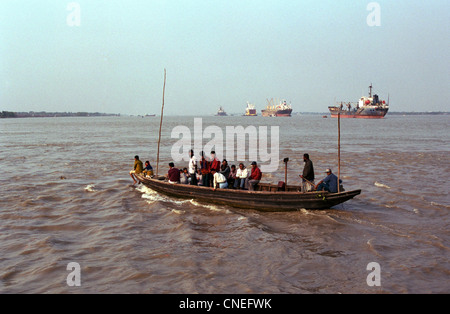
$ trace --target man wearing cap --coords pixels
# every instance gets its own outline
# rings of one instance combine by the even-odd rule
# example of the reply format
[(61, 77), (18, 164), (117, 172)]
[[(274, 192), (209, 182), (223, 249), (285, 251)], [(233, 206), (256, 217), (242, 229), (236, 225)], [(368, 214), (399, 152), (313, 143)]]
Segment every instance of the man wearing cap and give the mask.
[(253, 161), (251, 165), (252, 165), (251, 173), (249, 178), (248, 179), (248, 188), (250, 191), (254, 191), (255, 190), (255, 186), (259, 183), (262, 177), (262, 174), (260, 170), (255, 161)]
[[(330, 168), (327, 168), (325, 172), (327, 173), (327, 177), (319, 182), (314, 188), (318, 191), (327, 191), (331, 193), (337, 193), (338, 191), (338, 179), (332, 172)], [(342, 182), (342, 180), (339, 181)]]

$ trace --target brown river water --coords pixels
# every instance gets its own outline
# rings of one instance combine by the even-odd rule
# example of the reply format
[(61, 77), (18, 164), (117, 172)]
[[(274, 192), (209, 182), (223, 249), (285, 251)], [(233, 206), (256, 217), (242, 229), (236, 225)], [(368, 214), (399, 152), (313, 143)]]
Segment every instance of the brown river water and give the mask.
[[(346, 190), (361, 189), (363, 194), (343, 204), (327, 210), (313, 211), (300, 208), (294, 212), (267, 213), (199, 203), (193, 200), (172, 199), (142, 186), (132, 187), (129, 175), (136, 153), (155, 167), (159, 117), (117, 117), (0, 119), (0, 163), (2, 171), (0, 197), (0, 293), (218, 293), (222, 294), (385, 293), (450, 293), (450, 266), (449, 189), (446, 177), (450, 170), (450, 116), (405, 116), (389, 115), (381, 120), (341, 119), (341, 176)], [(337, 173), (337, 120), (316, 115), (302, 115), (288, 118), (238, 117), (202, 117), (203, 127), (216, 126), (225, 132), (227, 126), (279, 126), (279, 170), (263, 174), (263, 181), (276, 183), (284, 178), (283, 157), (289, 157), (288, 180), (290, 184), (296, 183), (303, 168), (302, 153), (309, 153), (314, 164), (317, 179), (321, 179), (325, 168), (330, 167)], [(194, 117), (166, 117), (163, 125), (160, 172), (165, 173), (171, 160), (171, 149), (178, 139), (171, 139), (171, 131), (182, 124), (193, 131)], [(69, 286), (67, 265), (72, 262), (80, 264), (81, 286)], [(367, 280), (371, 272), (367, 267), (372, 261), (379, 264), (380, 286), (369, 286)], [(186, 167), (184, 160), (176, 166)]]

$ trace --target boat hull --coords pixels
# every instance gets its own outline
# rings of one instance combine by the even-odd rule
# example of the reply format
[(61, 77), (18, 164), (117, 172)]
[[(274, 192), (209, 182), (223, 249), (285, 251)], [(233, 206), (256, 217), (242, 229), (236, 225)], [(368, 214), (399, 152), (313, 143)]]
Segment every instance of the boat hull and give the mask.
[(179, 184), (171, 184), (163, 180), (145, 178), (138, 174), (137, 177), (142, 184), (155, 191), (174, 197), (186, 199), (194, 199), (200, 202), (222, 205), (245, 209), (253, 209), (263, 211), (277, 212), (282, 211), (294, 211), (302, 209), (328, 209), (353, 198), (361, 193), (361, 190), (350, 191), (338, 193), (318, 192), (310, 192), (304, 193), (298, 191), (300, 187), (294, 186), (289, 186), (289, 192), (277, 191), (278, 186), (266, 184), (261, 184), (259, 188), (263, 191), (253, 191), (226, 189), (218, 189), (215, 191), (211, 188)]

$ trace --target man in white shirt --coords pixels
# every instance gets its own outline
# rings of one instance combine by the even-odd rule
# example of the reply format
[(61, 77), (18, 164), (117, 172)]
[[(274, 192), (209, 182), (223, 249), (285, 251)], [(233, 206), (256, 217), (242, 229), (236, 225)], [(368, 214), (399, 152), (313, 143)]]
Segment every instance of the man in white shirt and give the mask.
[(247, 185), (248, 171), (242, 163), (239, 164), (239, 169), (237, 170), (235, 183), (234, 184), (234, 188), (245, 189), (245, 188)]
[(227, 180), (225, 176), (219, 172), (214, 171), (216, 170), (211, 170), (211, 172), (213, 176), (213, 186), (214, 192), (217, 188), (218, 187), (220, 189), (224, 189), (228, 188), (228, 184)]
[(194, 154), (194, 150), (190, 150), (189, 154), (190, 158), (189, 165), (188, 169), (191, 180), (190, 181), (190, 185), (198, 185), (197, 180), (197, 175), (196, 177), (197, 171), (197, 160)]

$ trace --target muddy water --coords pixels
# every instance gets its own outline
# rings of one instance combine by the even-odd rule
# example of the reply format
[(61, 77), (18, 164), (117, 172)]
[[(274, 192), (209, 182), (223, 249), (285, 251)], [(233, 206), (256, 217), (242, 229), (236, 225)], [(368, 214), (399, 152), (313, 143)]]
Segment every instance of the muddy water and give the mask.
[[(42, 119), (5, 119), (0, 121), (0, 162), (2, 171), (0, 197), (0, 293), (7, 293), (290, 293), (450, 293), (449, 217), (450, 203), (446, 176), (450, 169), (450, 116), (401, 116), (389, 115), (383, 120), (342, 119), (341, 177), (347, 190), (361, 188), (362, 194), (345, 204), (323, 211), (300, 210), (288, 213), (265, 213), (170, 198), (143, 187), (131, 188), (129, 174), (135, 153), (155, 164), (159, 117), (48, 118)], [(203, 117), (203, 127), (217, 126), (226, 134), (226, 126), (279, 126), (280, 167), (277, 172), (264, 174), (264, 181), (275, 182), (284, 178), (283, 157), (289, 157), (288, 182), (295, 183), (303, 166), (301, 155), (306, 152), (310, 154), (318, 180), (325, 175), (321, 173), (327, 166), (337, 170), (337, 120), (310, 115), (289, 118)], [(180, 124), (194, 130), (194, 117), (167, 117), (164, 122), (161, 168), (164, 173), (171, 158), (171, 149), (178, 139), (171, 139), (171, 131)], [(81, 270), (81, 287), (68, 287), (66, 280), (70, 272), (66, 268), (69, 262), (79, 263)], [(380, 265), (381, 286), (369, 287), (367, 265), (373, 261)]]

